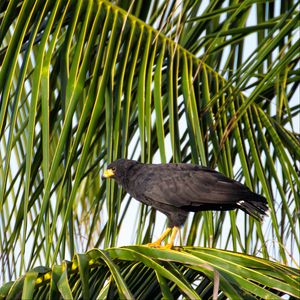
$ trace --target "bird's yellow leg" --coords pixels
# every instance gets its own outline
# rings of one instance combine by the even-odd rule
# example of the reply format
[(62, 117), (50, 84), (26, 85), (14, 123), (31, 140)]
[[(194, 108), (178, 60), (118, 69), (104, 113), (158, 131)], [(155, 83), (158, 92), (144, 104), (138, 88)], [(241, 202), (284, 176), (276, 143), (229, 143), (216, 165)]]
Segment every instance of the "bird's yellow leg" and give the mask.
[(172, 230), (172, 232), (169, 243), (164, 246), (161, 246), (160, 249), (164, 249), (168, 250), (173, 248), (174, 242), (178, 232), (179, 232), (180, 229), (178, 228), (180, 227), (174, 226)]
[(158, 248), (161, 247), (161, 244), (163, 240), (164, 240), (171, 230), (171, 229), (169, 226), (156, 241), (151, 243), (148, 243), (147, 246), (150, 247)]

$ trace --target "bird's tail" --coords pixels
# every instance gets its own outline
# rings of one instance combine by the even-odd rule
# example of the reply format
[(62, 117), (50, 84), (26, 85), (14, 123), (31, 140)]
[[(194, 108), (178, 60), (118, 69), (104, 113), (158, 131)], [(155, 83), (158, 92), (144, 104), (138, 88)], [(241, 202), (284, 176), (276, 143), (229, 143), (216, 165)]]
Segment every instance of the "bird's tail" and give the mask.
[(250, 199), (245, 200), (241, 200), (237, 203), (242, 210), (256, 219), (260, 221), (263, 219), (264, 215), (266, 215), (268, 210), (267, 201), (265, 197), (253, 193), (250, 198)]

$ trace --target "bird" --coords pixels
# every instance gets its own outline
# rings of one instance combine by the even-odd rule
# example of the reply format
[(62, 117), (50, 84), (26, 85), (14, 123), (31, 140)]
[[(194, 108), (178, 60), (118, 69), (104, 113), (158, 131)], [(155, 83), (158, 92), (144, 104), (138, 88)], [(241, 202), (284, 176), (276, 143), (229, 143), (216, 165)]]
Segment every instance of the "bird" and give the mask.
[[(221, 173), (211, 168), (194, 164), (185, 163), (148, 164), (128, 159), (118, 159), (108, 165), (102, 176), (103, 179), (114, 179), (130, 196), (143, 203), (150, 206), (166, 215), (168, 220), (167, 228), (157, 240), (146, 245), (150, 247), (164, 249), (172, 249), (177, 235), (181, 226), (185, 223), (189, 212), (208, 211), (212, 210), (221, 211), (233, 210), (238, 208), (261, 222), (268, 209), (266, 198), (258, 194), (251, 191), (248, 187), (237, 181), (227, 177)], [(170, 233), (169, 242), (163, 246), (161, 244)]]

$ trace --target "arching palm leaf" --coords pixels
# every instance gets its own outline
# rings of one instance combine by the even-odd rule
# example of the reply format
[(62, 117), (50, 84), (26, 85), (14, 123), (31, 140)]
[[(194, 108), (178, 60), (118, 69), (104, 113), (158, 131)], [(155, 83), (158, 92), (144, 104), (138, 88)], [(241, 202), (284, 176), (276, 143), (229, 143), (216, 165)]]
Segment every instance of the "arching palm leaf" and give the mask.
[[(105, 163), (120, 157), (132, 157), (145, 161), (190, 161), (216, 168), (225, 174), (245, 182), (251, 189), (266, 196), (270, 209), (270, 217), (262, 226), (240, 213), (205, 213), (192, 216), (184, 231), (183, 244), (225, 248), (291, 263), (295, 253), (299, 253), (299, 166), (300, 150), (296, 124), (300, 115), (296, 96), (299, 89), (299, 41), (295, 38), (298, 17), (297, 2), (291, 1), (283, 5), (250, 1), (229, 4), (224, 1), (186, 1), (180, 4), (175, 1), (119, 3), (113, 4), (106, 1), (3, 1), (0, 5), (0, 131), (1, 135), (0, 178), (0, 248), (4, 280), (16, 277), (35, 265), (47, 265), (73, 256), (75, 252), (84, 251), (92, 247), (115, 246), (134, 209), (139, 224), (131, 224), (134, 233), (133, 242), (147, 242), (159, 228), (155, 212), (143, 207), (138, 208), (112, 183), (104, 185), (99, 176)], [(256, 13), (257, 23), (248, 24)], [(252, 42), (254, 47), (246, 51)]]

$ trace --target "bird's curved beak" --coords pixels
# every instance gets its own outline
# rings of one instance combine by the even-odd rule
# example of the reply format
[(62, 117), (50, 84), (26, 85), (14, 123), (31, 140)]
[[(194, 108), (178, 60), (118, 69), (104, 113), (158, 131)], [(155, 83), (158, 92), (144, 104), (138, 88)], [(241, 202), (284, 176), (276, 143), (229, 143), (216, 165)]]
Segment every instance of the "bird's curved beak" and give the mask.
[(102, 179), (113, 177), (115, 174), (113, 170), (112, 169), (109, 169), (105, 170), (102, 176)]

